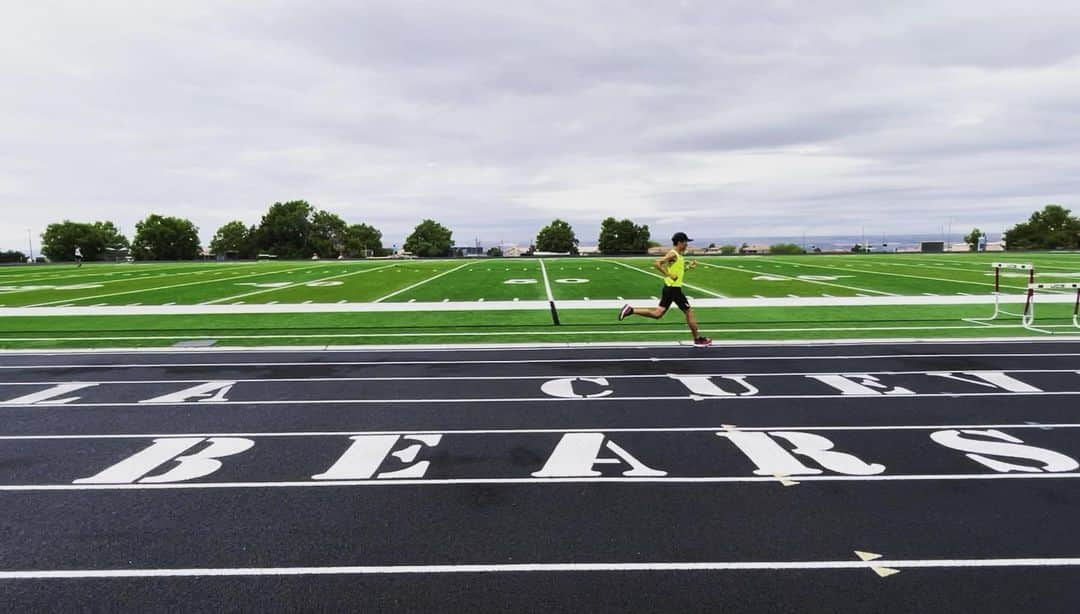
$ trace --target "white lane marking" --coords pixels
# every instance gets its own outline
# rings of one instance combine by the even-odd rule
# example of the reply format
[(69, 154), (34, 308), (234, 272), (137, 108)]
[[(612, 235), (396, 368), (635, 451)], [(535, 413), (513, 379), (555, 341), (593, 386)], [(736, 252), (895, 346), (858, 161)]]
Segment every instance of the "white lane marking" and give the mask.
[(550, 302), (554, 302), (554, 299), (549, 279), (544, 261), (542, 258), (538, 259), (542, 273), (546, 292), (548, 301)]
[(374, 303), (382, 303), (388, 299), (420, 286), (428, 283), (434, 280), (454, 272), (473, 264), (473, 262), (467, 262), (452, 269), (442, 272), (401, 289), (379, 298), (374, 301)]
[[(398, 266), (399, 264), (395, 263), (371, 268), (366, 268), (359, 270), (335, 275), (314, 280), (307, 280), (288, 284), (283, 286), (271, 288), (267, 288), (227, 297), (211, 300), (199, 304), (204, 305), (214, 305), (252, 296), (294, 288), (308, 284), (333, 280), (377, 271)], [(310, 300), (305, 304), (310, 304)]]
[[(635, 328), (623, 330), (546, 331), (536, 330), (458, 332), (350, 333), (288, 334), (254, 335), (176, 335), (53, 337), (4, 337), (5, 341), (14, 342), (65, 341), (143, 341), (198, 340), (203, 339), (226, 340), (277, 339), (353, 339), (376, 338), (402, 338), (511, 337), (532, 336), (555, 337), (575, 337), (593, 335), (673, 335), (685, 333), (685, 329), (654, 329)], [(1026, 329), (1022, 324), (932, 326), (827, 327), (773, 328), (702, 328), (701, 332), (718, 334), (733, 333), (781, 333), (804, 332), (827, 333), (850, 332), (982, 330), (989, 328), (1001, 330)], [(1050, 329), (1055, 328), (1075, 330), (1075, 326), (1071, 324), (1040, 325), (1040, 328)], [(1054, 341), (1077, 340), (1080, 336), (1063, 334)]]
[[(822, 394), (770, 395), (723, 397), (704, 397), (697, 395), (598, 397), (583, 398), (579, 397), (501, 397), (421, 398), (416, 399), (388, 398), (339, 399), (257, 400), (234, 401), (206, 399), (198, 402), (198, 406), (244, 406), (248, 405), (271, 406), (308, 406), (354, 404), (435, 404), (516, 403), (576, 402), (587, 401), (591, 402), (614, 401), (620, 402), (639, 401), (659, 402), (682, 401), (733, 403), (741, 401), (770, 400), (831, 400), (839, 402), (853, 400), (865, 402), (869, 397), (877, 402), (887, 399), (960, 398), (1003, 397), (1067, 397), (1080, 396), (1080, 391), (1034, 391), (1030, 392), (932, 393), (919, 393), (889, 396)], [(87, 402), (55, 406), (59, 409), (68, 409), (74, 407), (116, 408), (137, 407), (147, 408), (147, 404), (138, 402)], [(22, 408), (51, 409), (54, 407), (37, 404), (16, 403), (8, 401), (2, 408)], [(195, 405), (189, 402), (155, 403), (156, 407)]]
[(41, 440), (148, 439), (171, 437), (291, 437), (334, 437), (358, 435), (429, 435), (433, 434), (454, 435), (487, 435), (587, 433), (615, 433), (718, 432), (728, 430), (763, 432), (772, 431), (905, 431), (961, 429), (1032, 429), (1047, 430), (1059, 428), (1080, 428), (1080, 424), (1074, 423), (1046, 424), (1040, 423), (1015, 424), (876, 425), (838, 426), (787, 426), (741, 427), (726, 425), (711, 427), (652, 427), (602, 428), (593, 427), (572, 429), (482, 429), (412, 431), (406, 430), (384, 431), (317, 431), (196, 433), (119, 434), (79, 435), (22, 435), (0, 436), (0, 441)]
[[(280, 273), (280, 269), (273, 271), (266, 271), (244, 275), (212, 280), (201, 279), (197, 281), (183, 283), (164, 286), (160, 286), (91, 296), (81, 297), (75, 300), (84, 301), (123, 295), (142, 293), (198, 285), (243, 279)], [(72, 299), (61, 300), (30, 305), (29, 307), (45, 307), (51, 305), (59, 305), (71, 301)], [(294, 271), (305, 267), (298, 267), (291, 270)]]
[[(542, 381), (557, 379), (556, 374), (540, 375), (492, 375), (414, 376), (293, 377), (281, 378), (228, 378), (230, 382), (245, 383), (279, 382), (283, 383), (310, 382), (360, 382), (383, 381)], [(693, 377), (782, 377), (787, 376), (800, 377), (838, 374), (835, 370), (823, 371), (777, 371), (725, 373), (693, 373)], [(114, 385), (153, 384), (198, 384), (207, 382), (207, 378), (185, 379), (170, 378), (162, 380), (152, 379), (117, 380), (80, 380), (77, 384)], [(934, 370), (911, 370), (905, 371), (864, 369), (857, 373), (892, 376), (899, 375), (922, 375), (946, 373), (985, 373), (987, 370), (954, 370), (950, 371)], [(588, 377), (612, 379), (656, 379), (667, 380), (672, 378), (672, 374), (666, 373), (632, 374), (617, 373), (613, 374), (593, 374)], [(993, 373), (1004, 372), (1010, 374), (1069, 373), (1078, 375), (1077, 369), (993, 369)], [(69, 382), (45, 381), (22, 381), (0, 382), (0, 386), (50, 386)], [(315, 365), (323, 365), (332, 363), (305, 363)], [(456, 361), (463, 365), (467, 361)]]
[[(153, 490), (240, 489), (263, 488), (311, 488), (353, 486), (488, 485), (524, 484), (538, 486), (550, 484), (606, 483), (675, 484), (759, 483), (776, 484), (775, 476), (718, 476), (696, 477), (669, 476), (665, 477), (581, 477), (559, 478), (469, 478), (370, 480), (230, 482), (148, 483), (122, 484), (34, 484), (0, 485), (0, 492)], [(947, 474), (845, 475), (798, 475), (799, 482), (877, 482), (995, 480), (1068, 479), (1080, 478), (1080, 472), (1063, 473)]]
[[(634, 271), (663, 280), (664, 278), (660, 275), (639, 268), (619, 261), (603, 260), (606, 262), (619, 265)], [(717, 298), (727, 298), (725, 295), (697, 286), (689, 284), (684, 282), (684, 287), (699, 291)]]
[[(840, 288), (857, 291), (868, 292), (886, 296), (897, 296), (896, 294), (883, 291), (868, 289), (842, 284), (827, 281), (807, 279), (775, 273), (768, 273), (769, 276), (782, 277), (788, 280), (797, 282), (808, 283)], [(748, 269), (719, 265), (702, 261), (698, 261), (704, 266), (721, 269), (726, 269), (748, 274), (759, 274), (762, 272)]]
[[(719, 362), (774, 361), (853, 360), (937, 358), (1047, 358), (1080, 357), (1080, 353), (965, 353), (961, 354), (885, 354), (863, 355), (733, 356), (624, 357), (614, 358), (577, 358), (502, 360), (442, 360), (420, 361), (329, 361), (307, 362), (226, 362), (188, 363), (135, 363), (0, 365), (0, 369), (6, 370), (98, 368), (106, 369), (159, 367), (164, 368), (182, 367), (195, 368), (218, 367), (315, 366), (444, 365), (470, 364), (475, 365), (601, 363), (648, 362)], [(401, 351), (428, 351), (428, 348), (404, 346)], [(958, 340), (960, 345), (973, 345), (972, 340)], [(527, 349), (507, 345), (504, 349)], [(1025, 343), (1030, 339), (1024, 338), (1013, 340)], [(281, 352), (280, 347), (266, 352)], [(228, 353), (235, 353), (239, 350), (223, 350)], [(444, 351), (457, 351), (443, 347)], [(539, 347), (545, 351), (553, 348)], [(76, 353), (88, 353), (85, 349)], [(984, 342), (981, 338), (973, 342)], [(676, 329), (682, 333), (686, 329)], [(167, 353), (177, 353), (170, 349)], [(68, 354), (61, 351), (58, 355)], [(489, 348), (478, 348), (482, 351)]]

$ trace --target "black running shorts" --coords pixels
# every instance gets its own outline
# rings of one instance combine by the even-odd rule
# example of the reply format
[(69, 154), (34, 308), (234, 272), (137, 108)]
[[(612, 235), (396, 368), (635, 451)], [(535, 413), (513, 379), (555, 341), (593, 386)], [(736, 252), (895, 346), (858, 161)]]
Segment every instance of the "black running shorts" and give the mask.
[(690, 310), (690, 305), (688, 299), (684, 294), (681, 287), (666, 286), (665, 284), (659, 306), (667, 310), (673, 302), (684, 312)]

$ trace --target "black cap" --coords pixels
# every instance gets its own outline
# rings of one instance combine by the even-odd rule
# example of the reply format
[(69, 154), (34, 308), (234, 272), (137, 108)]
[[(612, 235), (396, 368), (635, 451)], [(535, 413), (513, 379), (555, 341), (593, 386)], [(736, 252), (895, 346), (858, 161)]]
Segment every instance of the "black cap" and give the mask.
[(694, 240), (690, 238), (683, 232), (678, 232), (673, 235), (672, 239), (672, 243), (675, 244), (685, 241), (686, 242), (690, 242)]

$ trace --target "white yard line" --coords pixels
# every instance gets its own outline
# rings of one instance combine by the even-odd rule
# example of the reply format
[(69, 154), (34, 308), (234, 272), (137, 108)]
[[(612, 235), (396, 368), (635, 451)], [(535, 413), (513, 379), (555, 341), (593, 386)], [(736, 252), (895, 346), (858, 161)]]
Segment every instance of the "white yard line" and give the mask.
[(755, 275), (767, 275), (775, 277), (781, 277), (791, 281), (815, 284), (841, 288), (849, 290), (864, 292), (868, 292), (885, 296), (898, 296), (894, 293), (886, 292), (819, 280), (808, 280), (772, 272), (765, 272), (714, 264), (698, 260), (701, 265), (721, 269), (725, 269)]
[(307, 284), (328, 281), (363, 274), (388, 268), (399, 266), (395, 263), (378, 267), (363, 269), (333, 276), (312, 280), (306, 280), (294, 283), (284, 286), (253, 291), (229, 297), (222, 298), (204, 302), (200, 305), (213, 305), (248, 297), (298, 287)]
[(471, 265), (475, 262), (467, 262), (455, 268), (443, 272), (401, 289), (379, 298), (374, 301), (374, 303), (382, 303), (388, 299), (418, 287), (449, 274)]
[[(619, 261), (603, 260), (606, 262), (616, 264), (638, 272), (643, 274), (652, 276), (663, 281), (664, 278), (662, 276)], [(717, 293), (713, 291), (689, 284), (684, 282), (683, 286), (712, 296), (718, 298), (727, 298), (725, 295)]]
[(544, 283), (548, 301), (553, 303), (554, 299), (552, 291), (544, 262), (542, 258), (539, 259), (539, 261), (544, 281)]
[(58, 305), (70, 302), (74, 300), (79, 302), (117, 296), (142, 293), (204, 284), (269, 275), (281, 272), (279, 271), (266, 271), (264, 272), (212, 280), (201, 279), (197, 281), (150, 288), (143, 288), (134, 290), (80, 297), (41, 303), (28, 306), (32, 308), (45, 307), (53, 305)]

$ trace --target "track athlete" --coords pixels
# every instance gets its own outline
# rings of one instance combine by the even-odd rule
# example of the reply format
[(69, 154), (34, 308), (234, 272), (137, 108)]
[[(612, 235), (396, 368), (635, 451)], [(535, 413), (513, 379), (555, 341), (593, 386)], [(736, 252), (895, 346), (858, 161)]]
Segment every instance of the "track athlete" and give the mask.
[(75, 251), (74, 257), (77, 264), (77, 268), (81, 268), (83, 261), (83, 255), (80, 247), (76, 246)]
[(682, 289), (685, 271), (697, 267), (697, 261), (685, 262), (684, 254), (691, 240), (684, 232), (677, 232), (672, 238), (674, 247), (662, 258), (655, 261), (654, 265), (663, 275), (664, 286), (659, 306), (652, 308), (635, 308), (629, 305), (623, 306), (619, 313), (618, 320), (622, 321), (632, 314), (660, 320), (673, 302), (685, 313), (687, 324), (692, 334), (694, 345), (698, 347), (706, 347), (712, 344), (712, 339), (700, 335), (696, 318)]

